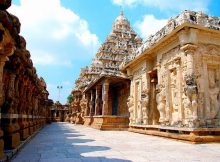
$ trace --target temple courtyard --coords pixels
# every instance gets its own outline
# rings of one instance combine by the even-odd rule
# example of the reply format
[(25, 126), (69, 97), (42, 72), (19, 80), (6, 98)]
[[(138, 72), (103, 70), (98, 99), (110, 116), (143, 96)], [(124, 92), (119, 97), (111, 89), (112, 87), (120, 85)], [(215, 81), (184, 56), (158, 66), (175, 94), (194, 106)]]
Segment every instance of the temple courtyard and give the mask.
[(86, 161), (91, 162), (100, 162), (104, 161), (123, 162), (132, 161), (136, 162), (161, 161), (180, 161), (178, 162), (187, 161), (219, 161), (220, 157), (220, 147), (219, 143), (193, 144), (155, 136), (151, 136), (140, 134), (124, 131), (101, 131), (81, 125), (76, 125), (60, 122), (47, 125), (41, 130), (37, 134), (32, 140), (24, 146), (12, 161), (15, 162), (33, 162), (37, 161), (44, 162), (58, 162), (56, 161), (65, 162), (82, 162)]

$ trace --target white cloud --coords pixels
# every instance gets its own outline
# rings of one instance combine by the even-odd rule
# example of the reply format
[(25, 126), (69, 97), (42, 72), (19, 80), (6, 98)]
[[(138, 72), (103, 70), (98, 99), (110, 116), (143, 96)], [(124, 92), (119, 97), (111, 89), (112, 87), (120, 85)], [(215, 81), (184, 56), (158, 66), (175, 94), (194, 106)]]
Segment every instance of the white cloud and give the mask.
[(71, 67), (72, 65), (71, 61), (69, 60), (62, 60), (61, 62), (61, 58), (58, 57), (60, 56), (55, 56), (55, 58), (53, 53), (48, 53), (44, 51), (38, 50), (34, 50), (36, 51), (32, 51), (32, 54), (31, 59), (32, 59), (34, 64), (41, 65), (41, 66), (48, 65), (63, 66), (67, 67)]
[(153, 16), (155, 15), (145, 15), (141, 21), (137, 21), (134, 26), (135, 26), (135, 27), (139, 32), (143, 38), (145, 38), (152, 34), (154, 34), (164, 26), (166, 25), (167, 21), (166, 19), (157, 19)]
[(180, 1), (174, 0), (112, 0), (113, 3), (117, 5), (133, 7), (131, 6), (142, 5), (143, 5), (151, 7), (159, 8), (161, 10), (169, 10), (176, 11), (188, 9), (197, 10), (207, 11), (208, 5), (210, 1), (211, 0), (184, 0)]
[[(20, 5), (12, 5), (9, 9), (9, 11), (19, 17), (22, 25), (21, 30), (22, 35), (26, 38), (28, 44), (28, 48), (31, 52), (34, 63), (41, 65), (41, 64), (56, 65), (54, 64), (60, 65), (60, 57), (61, 53), (57, 51), (52, 50), (54, 46), (58, 46), (65, 43), (71, 45), (70, 43), (77, 44), (81, 47), (84, 52), (86, 48), (87, 49), (93, 49), (93, 51), (98, 48), (99, 42), (98, 37), (90, 31), (87, 21), (82, 19), (75, 13), (73, 11), (62, 6), (60, 0), (20, 0)], [(62, 59), (64, 63), (68, 62), (72, 56), (68, 54), (62, 54)], [(39, 51), (40, 47), (40, 54), (33, 51)], [(69, 48), (74, 47), (70, 46)], [(41, 57), (38, 56), (41, 55)]]

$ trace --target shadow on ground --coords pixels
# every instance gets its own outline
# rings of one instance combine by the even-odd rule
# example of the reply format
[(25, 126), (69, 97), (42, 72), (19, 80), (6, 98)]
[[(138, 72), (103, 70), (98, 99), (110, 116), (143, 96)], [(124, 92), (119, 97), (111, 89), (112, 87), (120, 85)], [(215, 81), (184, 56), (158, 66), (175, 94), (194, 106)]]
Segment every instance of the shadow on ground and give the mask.
[[(63, 123), (52, 123), (41, 130), (38, 135), (33, 138), (18, 154), (13, 160), (13, 162), (24, 162), (29, 161), (33, 162), (37, 161), (44, 162), (97, 162), (105, 161), (124, 162), (129, 162), (129, 160), (126, 160), (114, 158), (108, 158), (100, 156), (97, 156), (97, 152), (110, 150), (110, 147), (100, 146), (96, 146), (86, 145), (86, 143), (96, 141), (93, 139), (89, 139), (81, 138), (86, 135), (84, 135), (77, 131), (72, 127)], [(85, 157), (80, 154), (85, 153), (91, 153), (94, 152), (96, 156), (92, 157)]]

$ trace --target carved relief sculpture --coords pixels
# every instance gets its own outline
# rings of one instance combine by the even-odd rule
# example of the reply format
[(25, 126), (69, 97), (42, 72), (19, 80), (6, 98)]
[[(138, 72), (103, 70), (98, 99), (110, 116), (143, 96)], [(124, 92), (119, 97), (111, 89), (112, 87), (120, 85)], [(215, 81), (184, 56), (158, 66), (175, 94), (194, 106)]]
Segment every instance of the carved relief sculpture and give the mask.
[(143, 124), (146, 125), (144, 124), (149, 124), (149, 120), (148, 122), (149, 118), (149, 90), (147, 89), (143, 91), (142, 92), (142, 96), (141, 94), (142, 100), (142, 104), (143, 118)]
[(220, 99), (219, 95), (220, 89), (218, 85), (218, 80), (216, 80), (216, 75), (215, 70), (209, 70), (208, 74), (209, 86), (209, 95), (210, 101), (211, 115), (211, 119), (212, 119), (216, 118), (220, 108)]

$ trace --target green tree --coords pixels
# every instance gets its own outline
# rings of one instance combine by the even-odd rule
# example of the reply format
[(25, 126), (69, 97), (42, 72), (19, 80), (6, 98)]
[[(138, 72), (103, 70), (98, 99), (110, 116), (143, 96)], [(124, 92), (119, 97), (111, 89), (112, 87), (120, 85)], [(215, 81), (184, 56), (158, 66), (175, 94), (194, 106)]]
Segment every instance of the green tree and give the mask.
[(72, 103), (73, 101), (73, 96), (70, 94), (67, 98), (68, 103)]

